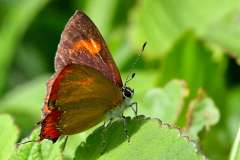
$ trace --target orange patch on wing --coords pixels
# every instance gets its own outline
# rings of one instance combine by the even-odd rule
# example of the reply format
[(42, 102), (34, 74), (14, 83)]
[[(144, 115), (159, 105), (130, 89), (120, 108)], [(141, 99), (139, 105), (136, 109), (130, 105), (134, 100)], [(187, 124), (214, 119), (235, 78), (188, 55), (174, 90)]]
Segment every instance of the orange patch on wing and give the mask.
[(88, 86), (92, 84), (94, 81), (95, 80), (91, 78), (87, 78), (79, 82), (80, 84), (84, 86)]
[(95, 41), (91, 38), (92, 39), (86, 40), (82, 40), (78, 41), (74, 44), (73, 49), (76, 50), (83, 48), (87, 50), (88, 50), (88, 52), (94, 55), (98, 53), (99, 53), (99, 52), (101, 49), (101, 44)]

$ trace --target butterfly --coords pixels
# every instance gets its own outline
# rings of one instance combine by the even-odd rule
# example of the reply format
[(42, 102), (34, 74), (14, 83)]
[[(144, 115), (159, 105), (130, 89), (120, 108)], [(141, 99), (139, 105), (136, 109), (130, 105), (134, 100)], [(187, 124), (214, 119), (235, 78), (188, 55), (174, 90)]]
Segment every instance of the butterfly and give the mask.
[[(137, 106), (135, 102), (131, 103), (131, 99), (135, 91), (123, 84), (119, 71), (112, 57), (102, 36), (97, 28), (87, 15), (80, 11), (76, 11), (74, 15), (70, 19), (62, 32), (55, 58), (55, 73), (48, 82), (47, 87), (47, 94), (44, 102), (44, 106), (42, 110), (43, 114), (41, 122), (40, 141), (44, 139), (48, 139), (56, 142), (61, 135), (72, 135), (83, 131), (95, 125), (100, 122), (106, 117), (111, 120), (115, 116), (122, 116), (123, 111), (128, 107), (135, 105), (135, 112), (137, 112)], [(131, 74), (133, 79), (135, 74)]]

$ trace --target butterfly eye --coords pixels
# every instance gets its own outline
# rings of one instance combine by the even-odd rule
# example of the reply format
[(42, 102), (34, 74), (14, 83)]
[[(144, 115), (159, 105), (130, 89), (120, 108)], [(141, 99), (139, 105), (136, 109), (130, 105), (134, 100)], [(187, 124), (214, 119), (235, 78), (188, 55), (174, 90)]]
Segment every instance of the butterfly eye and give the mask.
[(123, 93), (124, 97), (131, 98), (133, 96), (134, 92), (135, 91), (129, 88), (130, 87), (127, 87), (123, 88)]

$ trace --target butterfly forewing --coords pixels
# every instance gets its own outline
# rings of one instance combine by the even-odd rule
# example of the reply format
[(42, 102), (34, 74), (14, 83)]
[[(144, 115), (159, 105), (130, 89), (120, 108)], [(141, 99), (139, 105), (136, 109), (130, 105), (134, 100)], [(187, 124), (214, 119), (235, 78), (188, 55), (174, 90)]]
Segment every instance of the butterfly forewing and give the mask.
[(99, 71), (116, 85), (122, 88), (122, 82), (119, 71), (117, 68), (115, 63), (105, 43), (105, 42), (97, 28), (87, 15), (77, 10), (74, 15), (70, 19), (67, 24), (61, 36), (60, 42), (58, 46), (57, 53), (55, 59), (55, 70), (58, 71), (62, 69), (69, 64), (82, 64), (94, 68)]

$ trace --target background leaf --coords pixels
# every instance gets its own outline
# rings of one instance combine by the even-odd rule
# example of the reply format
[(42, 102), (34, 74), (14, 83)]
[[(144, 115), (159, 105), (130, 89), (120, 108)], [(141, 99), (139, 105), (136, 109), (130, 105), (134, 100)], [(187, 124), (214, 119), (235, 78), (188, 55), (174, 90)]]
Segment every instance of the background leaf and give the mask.
[(141, 113), (143, 113), (148, 116), (153, 117), (159, 118), (164, 122), (170, 123), (173, 124), (177, 121), (177, 119), (181, 112), (184, 104), (184, 98), (189, 95), (187, 94), (189, 93), (186, 82), (185, 81), (177, 80), (172, 80), (165, 85), (164, 88), (157, 88), (149, 89), (145, 95), (144, 100), (143, 106), (144, 107), (140, 108)]
[[(239, 29), (235, 27), (238, 22), (236, 18), (238, 14), (239, 4), (238, 0), (225, 1), (211, 0), (212, 1), (205, 0), (200, 3), (196, 3), (195, 1), (187, 0), (181, 1), (181, 3), (175, 0), (168, 0), (170, 1), (163, 0), (159, 1), (155, 0), (141, 0), (135, 8), (135, 9), (132, 13), (132, 25), (130, 31), (130, 37), (134, 45), (139, 45), (139, 42), (146, 40), (149, 40), (149, 47), (146, 51), (149, 57), (154, 57), (163, 55), (167, 51), (171, 48), (178, 37), (188, 30), (192, 30), (200, 38), (210, 43), (216, 44), (222, 47), (235, 52), (239, 55), (240, 49), (237, 45), (240, 42), (233, 38), (233, 35), (240, 35)], [(217, 10), (221, 7), (221, 11)]]
[(27, 83), (20, 86), (19, 86), (4, 96), (0, 102), (0, 112), (3, 112), (8, 113), (14, 116), (16, 120), (16, 123), (22, 128), (21, 133), (26, 136), (27, 133), (35, 126), (38, 121), (40, 121), (41, 110), (43, 103), (46, 88), (46, 84), (48, 77), (49, 76), (44, 76), (37, 79)]
[(0, 92), (2, 92), (5, 84), (7, 72), (10, 66), (11, 61), (13, 58), (14, 54), (14, 50), (16, 46), (21, 39), (28, 26), (29, 26), (31, 22), (40, 10), (46, 5), (49, 0), (34, 0), (30, 1), (26, 0), (21, 0), (15, 5), (11, 7), (10, 8), (3, 20), (2, 25), (0, 28), (0, 49), (3, 54), (1, 54), (0, 63), (1, 70), (0, 75)]
[(190, 103), (188, 110), (187, 117), (186, 131), (188, 134), (186, 135), (193, 137), (193, 138), (197, 138), (200, 131), (204, 129), (204, 128), (208, 131), (209, 131), (211, 126), (217, 124), (220, 118), (220, 114), (218, 109), (211, 98), (207, 97), (204, 95), (203, 91), (200, 90), (197, 97), (193, 100)]
[(232, 139), (232, 142), (235, 138), (236, 134), (238, 130), (238, 126), (240, 125), (240, 116), (239, 118), (240, 112), (239, 106), (240, 104), (239, 100), (240, 96), (240, 88), (235, 88), (234, 90), (230, 90), (227, 97), (227, 104), (228, 108), (225, 114), (226, 120), (227, 125), (231, 141)]
[[(114, 14), (116, 10), (117, 5), (119, 0), (108, 0), (103, 3), (103, 1), (95, 0), (91, 0), (93, 1), (87, 1), (85, 5), (86, 5), (86, 12), (90, 17), (94, 17), (93, 21), (96, 23), (99, 28), (103, 36), (105, 37), (109, 34), (110, 30), (110, 29), (112, 25)], [(100, 14), (99, 15), (98, 10), (102, 9), (102, 14)], [(106, 5), (107, 4), (109, 5)]]
[(159, 79), (161, 85), (166, 83), (170, 80), (177, 77), (177, 78), (186, 80), (190, 90), (190, 98), (194, 97), (200, 87), (201, 88), (206, 89), (210, 96), (217, 98), (220, 100), (216, 103), (219, 103), (224, 99), (222, 94), (223, 94), (225, 89), (224, 78), (224, 72), (226, 69), (225, 57), (221, 56), (215, 59), (213, 54), (201, 41), (197, 40), (196, 36), (191, 32), (186, 32), (177, 42), (172, 50), (168, 54), (165, 58), (162, 65), (161, 72)]

